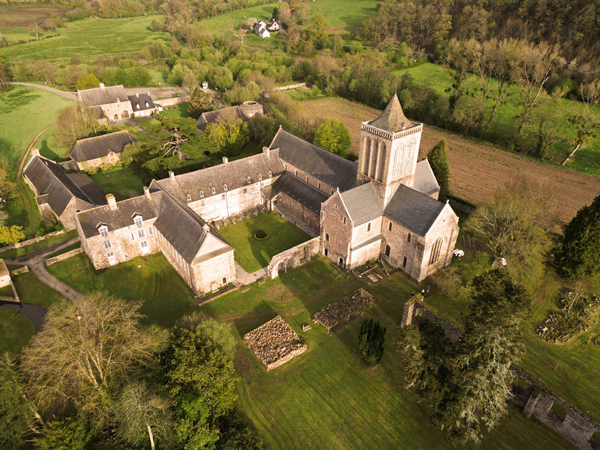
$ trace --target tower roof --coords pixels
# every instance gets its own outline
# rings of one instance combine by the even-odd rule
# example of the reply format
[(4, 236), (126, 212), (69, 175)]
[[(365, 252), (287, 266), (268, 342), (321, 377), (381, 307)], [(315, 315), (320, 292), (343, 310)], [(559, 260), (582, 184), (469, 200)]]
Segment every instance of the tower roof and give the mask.
[(405, 116), (396, 93), (394, 95), (387, 107), (378, 118), (368, 122), (369, 125), (392, 133), (404, 130), (412, 127), (416, 125), (416, 123), (412, 122)]

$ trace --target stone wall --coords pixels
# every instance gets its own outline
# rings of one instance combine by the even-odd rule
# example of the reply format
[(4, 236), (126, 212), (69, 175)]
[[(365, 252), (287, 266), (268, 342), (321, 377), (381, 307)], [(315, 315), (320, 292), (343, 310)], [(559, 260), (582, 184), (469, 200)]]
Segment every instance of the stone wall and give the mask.
[(323, 203), (320, 220), (321, 226), (321, 232), (322, 252), (325, 256), (336, 264), (346, 267), (352, 235), (352, 224), (341, 199), (340, 195), (337, 191), (333, 196)]
[[(382, 226), (382, 237), (383, 235), (381, 254), (390, 265), (394, 267), (403, 270), (411, 279), (419, 279), (420, 275), (420, 269), (426, 243), (425, 237), (416, 234), (399, 223), (390, 219), (385, 216)], [(389, 256), (385, 253), (389, 245)]]
[(319, 214), (312, 211), (282, 192), (277, 195), (275, 203), (280, 207), (290, 212), (299, 219), (306, 225), (315, 231), (319, 233)]
[(56, 231), (43, 236), (36, 237), (32, 239), (20, 242), (16, 244), (7, 246), (0, 248), (0, 253), (10, 249), (19, 248), (40, 242), (48, 238), (66, 233), (65, 229), (64, 230)]
[(193, 290), (198, 295), (203, 295), (209, 292), (213, 292), (224, 286), (237, 280), (236, 275), (234, 257), (234, 249), (230, 250), (219, 255), (211, 257), (196, 265), (192, 266), (193, 284)]
[(155, 105), (159, 105), (163, 107), (168, 106), (180, 104), (182, 103), (189, 102), (190, 98), (190, 96), (180, 96), (182, 97), (177, 97), (162, 99), (154, 101)]
[(46, 259), (46, 265), (49, 266), (65, 260), (72, 257), (84, 252), (84, 248), (77, 248), (79, 249), (74, 249), (68, 252), (61, 254), (57, 256)]
[(271, 279), (278, 278), (280, 270), (287, 271), (288, 268), (293, 268), (302, 266), (314, 258), (320, 251), (320, 237), (315, 237), (315, 238), (300, 244), (292, 248), (273, 256), (269, 264), (268, 269)]
[(288, 162), (281, 158), (284, 168), (288, 172), (303, 181), (318, 189), (327, 195), (331, 195), (335, 193), (337, 187), (332, 186), (319, 180), (313, 176), (305, 172)]

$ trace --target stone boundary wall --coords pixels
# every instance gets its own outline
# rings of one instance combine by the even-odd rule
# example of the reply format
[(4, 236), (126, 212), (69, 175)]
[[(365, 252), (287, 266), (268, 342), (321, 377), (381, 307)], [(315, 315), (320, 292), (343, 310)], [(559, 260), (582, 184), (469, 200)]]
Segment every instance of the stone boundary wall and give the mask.
[(297, 356), (307, 351), (307, 347), (308, 346), (304, 345), (302, 347), (289, 353), (284, 357), (270, 364), (266, 365), (266, 370), (269, 371), (284, 364)]
[(282, 91), (300, 88), (304, 88), (309, 89), (309, 84), (306, 82), (301, 82), (303, 83), (298, 83), (290, 85), (280, 86), (274, 88), (273, 90)]
[(28, 266), (25, 265), (25, 266), (19, 268), (12, 271), (11, 270), (11, 275), (17, 276), (29, 272), (29, 270)]
[(173, 97), (174, 98), (161, 99), (154, 101), (155, 105), (159, 105), (163, 107), (168, 106), (176, 105), (182, 103), (188, 102), (190, 100), (190, 96), (188, 95), (189, 96)]
[(29, 245), (40, 242), (48, 238), (66, 233), (66, 230), (59, 230), (61, 231), (56, 231), (43, 236), (36, 237), (29, 240), (20, 242), (13, 245), (11, 245), (0, 248), (0, 253), (11, 249), (20, 248)]
[(46, 259), (46, 265), (49, 266), (77, 255), (84, 252), (84, 250), (81, 246), (80, 248), (74, 249), (68, 252), (61, 254), (57, 256)]
[(279, 271), (302, 266), (313, 259), (320, 251), (320, 236), (319, 236), (280, 253), (274, 256), (268, 266), (268, 273), (272, 279), (279, 277)]
[(20, 303), (20, 299), (17, 292), (12, 280), (9, 282), (13, 292), (13, 297), (4, 296), (0, 296), (0, 301), (12, 302), (16, 302)]
[[(524, 372), (520, 367), (512, 365), (511, 369), (512, 373), (524, 380), (527, 385), (525, 392), (530, 394), (525, 404), (514, 397), (515, 403), (524, 408), (523, 413), (528, 419), (532, 415), (577, 447), (582, 450), (596, 450), (589, 440), (596, 431), (600, 432), (600, 423), (591, 418), (581, 411), (573, 407), (566, 401), (557, 396), (545, 387), (541, 381), (537, 381)], [(424, 316), (431, 320), (443, 323), (446, 329), (446, 336), (454, 342), (458, 340), (463, 331), (448, 320), (426, 308), (422, 302), (423, 298), (419, 293), (409, 299), (404, 306), (404, 311), (401, 323), (401, 329), (415, 322), (416, 317)], [(567, 414), (564, 420), (561, 420), (551, 413), (551, 408), (555, 402), (566, 410)], [(542, 391), (537, 396), (533, 396), (538, 389)]]

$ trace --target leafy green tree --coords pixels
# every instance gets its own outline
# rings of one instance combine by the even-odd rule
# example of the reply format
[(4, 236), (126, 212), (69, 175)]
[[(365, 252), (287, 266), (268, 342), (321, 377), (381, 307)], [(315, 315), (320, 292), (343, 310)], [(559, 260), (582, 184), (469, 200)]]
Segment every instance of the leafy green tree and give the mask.
[(320, 42), (327, 37), (331, 29), (331, 25), (329, 23), (321, 13), (316, 13), (310, 25), (306, 28), (306, 32), (309, 40), (316, 42)]
[(42, 432), (42, 436), (35, 439), (36, 447), (40, 450), (84, 450), (93, 439), (95, 435), (88, 427), (86, 420), (81, 418), (67, 416), (63, 418), (47, 423)]
[(316, 129), (313, 143), (316, 145), (341, 156), (346, 156), (351, 144), (351, 139), (348, 131), (343, 123), (336, 119), (327, 119)]
[(561, 276), (572, 279), (580, 279), (600, 273), (600, 195), (594, 199), (591, 205), (583, 207), (565, 228), (564, 233), (555, 251), (555, 263)]
[(383, 354), (384, 349), (383, 347), (385, 338), (386, 328), (381, 326), (379, 322), (372, 319), (363, 321), (359, 335), (359, 346), (364, 360), (368, 365), (373, 366), (378, 364)]
[(4, 226), (0, 228), (0, 244), (9, 245), (15, 244), (25, 239), (25, 234), (23, 230), (23, 227), (19, 226)]
[(414, 324), (412, 324), (400, 330), (400, 336), (397, 342), (401, 365), (404, 370), (404, 384), (405, 388), (409, 388), (415, 385), (424, 372), (425, 364), (423, 352), (421, 348), (421, 342), (419, 330)]
[(224, 354), (233, 359), (237, 346), (237, 342), (232, 332), (232, 326), (228, 323), (216, 321), (203, 312), (195, 311), (193, 313), (183, 316), (176, 324), (182, 328), (195, 329), (202, 334), (220, 348)]
[(204, 93), (200, 88), (195, 88), (191, 96), (187, 111), (190, 116), (196, 119), (198, 119), (203, 112), (212, 111), (212, 105), (210, 97), (210, 94)]
[(176, 422), (175, 429), (179, 442), (187, 448), (212, 448), (219, 438), (217, 419), (229, 413), (233, 407), (236, 398), (234, 385), (235, 371), (232, 362), (214, 342), (198, 327), (186, 328), (175, 327), (171, 332), (167, 349), (160, 355), (159, 364), (164, 373), (167, 388), (174, 406)]
[(170, 407), (170, 402), (148, 387), (145, 383), (133, 381), (126, 385), (119, 398), (114, 404), (115, 418), (118, 424), (117, 433), (120, 437), (129, 442), (144, 447), (150, 447), (154, 450), (156, 444), (161, 448), (169, 448), (174, 442), (173, 427), (174, 423)]
[(450, 365), (451, 376), (443, 398), (436, 407), (434, 422), (448, 433), (456, 441), (462, 443), (480, 441), (482, 424), (489, 430), (498, 425), (502, 417), (507, 414), (507, 401), (510, 396), (512, 377), (510, 366), (518, 362), (525, 350), (521, 328), (521, 324), (529, 313), (530, 299), (525, 289), (513, 281), (508, 271), (504, 269), (493, 269), (473, 279), (473, 301), (470, 314), (465, 321), (465, 331), (459, 341)]
[(99, 81), (95, 74), (91, 73), (87, 75), (77, 78), (76, 87), (77, 90), (82, 90), (99, 87)]
[(428, 159), (433, 172), (440, 186), (440, 190), (438, 199), (443, 202), (445, 202), (449, 193), (449, 164), (447, 150), (447, 144), (446, 140), (441, 140), (432, 148), (428, 154)]
[(82, 108), (75, 104), (71, 104), (64, 108), (58, 112), (56, 121), (58, 132), (58, 139), (61, 145), (71, 148), (77, 139), (85, 137), (89, 134), (89, 130), (88, 125), (82, 112)]
[(145, 146), (143, 142), (137, 141), (136, 142), (129, 144), (125, 146), (121, 155), (120, 160), (121, 163), (126, 166), (130, 164), (134, 161), (137, 161), (141, 153), (145, 152)]
[(219, 150), (230, 156), (240, 154), (243, 148), (249, 141), (249, 130), (247, 125), (232, 111), (227, 111), (220, 114), (216, 122), (206, 125), (205, 136), (212, 140), (217, 146)]
[(216, 445), (216, 450), (237, 450), (241, 449), (248, 450), (261, 450), (265, 447), (262, 438), (256, 431), (246, 425), (240, 416), (234, 412), (232, 412), (222, 420), (220, 428), (221, 433)]

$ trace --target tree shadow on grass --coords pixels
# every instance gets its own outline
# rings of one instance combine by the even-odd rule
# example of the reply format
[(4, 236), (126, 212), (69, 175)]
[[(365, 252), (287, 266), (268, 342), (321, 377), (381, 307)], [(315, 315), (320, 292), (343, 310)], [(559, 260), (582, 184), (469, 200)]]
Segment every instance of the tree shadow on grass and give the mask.
[(276, 317), (278, 315), (268, 303), (263, 300), (249, 313), (233, 321), (233, 323), (241, 338), (247, 333), (253, 330)]
[[(261, 244), (264, 241), (258, 241), (254, 236), (257, 230), (253, 228), (249, 230), (250, 235), (247, 239), (254, 258), (260, 265), (261, 268), (268, 266), (271, 258), (269, 257)], [(269, 237), (265, 238), (269, 240)]]

